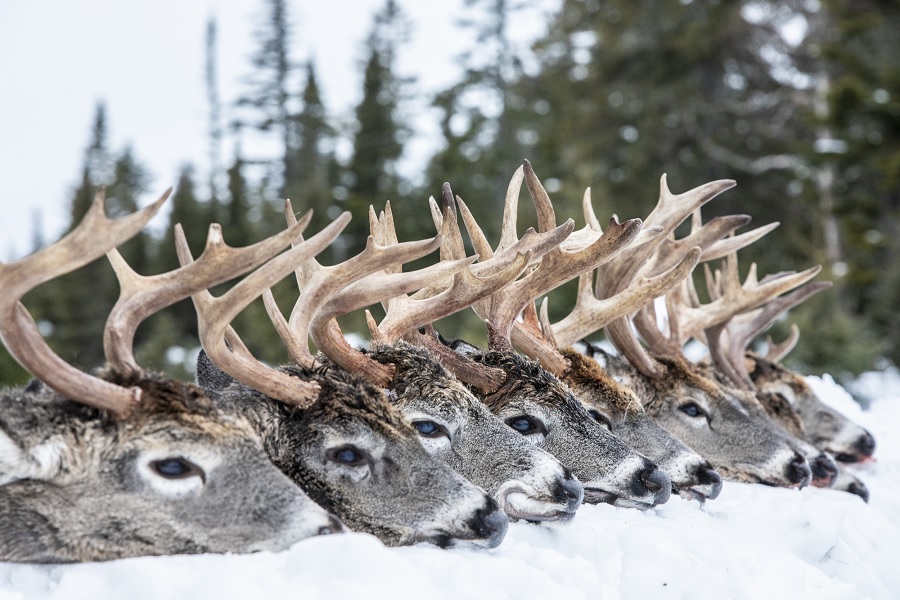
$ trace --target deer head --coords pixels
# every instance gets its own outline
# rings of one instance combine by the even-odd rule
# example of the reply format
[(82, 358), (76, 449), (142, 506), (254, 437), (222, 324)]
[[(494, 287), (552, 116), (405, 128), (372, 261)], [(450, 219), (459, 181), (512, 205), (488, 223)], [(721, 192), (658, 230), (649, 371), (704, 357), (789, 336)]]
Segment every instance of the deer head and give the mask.
[[(7, 349), (37, 378), (27, 386), (3, 391), (0, 401), (0, 531), (0, 561), (59, 562), (107, 560), (131, 556), (207, 552), (244, 552), (281, 549), (306, 536), (342, 530), (339, 521), (317, 506), (271, 463), (263, 451), (260, 439), (247, 419), (225, 417), (198, 387), (143, 371), (132, 359), (131, 344), (134, 330), (143, 318), (202, 287), (221, 283), (265, 261), (281, 250), (302, 226), (249, 248), (227, 248), (216, 225), (211, 229), (206, 249), (196, 266), (144, 279), (131, 271), (113, 248), (134, 236), (155, 213), (169, 194), (144, 210), (114, 222), (104, 215), (102, 189), (85, 217), (73, 231), (55, 244), (10, 264), (0, 264), (0, 336)], [(44, 342), (20, 298), (37, 285), (97, 259), (108, 252), (121, 284), (121, 296), (104, 332), (109, 367), (94, 377), (65, 364)], [(264, 497), (250, 490), (266, 490)]]
[[(611, 258), (633, 243), (642, 244), (640, 220), (620, 224), (614, 220), (605, 234), (582, 229), (574, 242), (561, 242), (547, 250), (524, 277), (504, 287), (472, 307), (487, 324), (491, 350), (486, 352), (459, 342), (452, 345), (478, 364), (506, 371), (506, 380), (493, 392), (476, 392), (489, 408), (512, 428), (558, 458), (576, 474), (585, 486), (585, 500), (589, 502), (607, 502), (622, 506), (648, 507), (668, 500), (671, 488), (669, 478), (647, 459), (632, 450), (591, 417), (560, 379), (568, 370), (568, 362), (560, 353), (535, 339), (526, 323), (517, 322), (518, 315), (539, 295)], [(516, 238), (516, 205), (522, 181), (526, 181), (539, 215), (539, 235), (546, 235), (557, 229), (550, 199), (528, 162), (513, 177), (507, 196), (501, 242), (493, 250), (462, 201), (458, 200), (473, 245), (480, 256), (490, 258), (523, 241)], [(512, 349), (512, 343), (528, 347), (527, 353), (539, 357), (540, 365), (517, 354)], [(461, 244), (453, 252), (460, 252)]]
[[(375, 291), (388, 296), (406, 293), (437, 273), (444, 277), (463, 268), (467, 260), (397, 277), (380, 273), (394, 265), (413, 260), (439, 247), (441, 235), (429, 240), (384, 246), (371, 236), (363, 253), (337, 265), (326, 267), (316, 263), (311, 254), (285, 264), (268, 263), (216, 300), (206, 292), (194, 296), (201, 319), (201, 338), (212, 362), (198, 370), (200, 382), (226, 411), (248, 415), (259, 430), (270, 458), (318, 502), (339, 516), (350, 528), (375, 534), (389, 546), (427, 541), (441, 546), (464, 545), (495, 546), (506, 532), (507, 519), (491, 497), (424, 451), (417, 432), (389, 400), (380, 382), (395, 377), (395, 367), (378, 363), (364, 377), (334, 366), (320, 363), (310, 354), (308, 342), (310, 328), (318, 335), (317, 342), (332, 334), (325, 331), (337, 316), (356, 309), (360, 297)], [(259, 368), (228, 323), (246, 304), (262, 294), (275, 329), (284, 342), (294, 363), (259, 377)], [(293, 270), (302, 286), (290, 317), (286, 320), (267, 289)], [(337, 345), (340, 365), (359, 358), (342, 339)], [(253, 404), (241, 399), (253, 390), (259, 391)], [(317, 390), (316, 395), (302, 396), (309, 386)], [(316, 240), (316, 236), (296, 246), (295, 251)], [(215, 312), (216, 303), (228, 308)], [(294, 214), (288, 203), (289, 223)]]

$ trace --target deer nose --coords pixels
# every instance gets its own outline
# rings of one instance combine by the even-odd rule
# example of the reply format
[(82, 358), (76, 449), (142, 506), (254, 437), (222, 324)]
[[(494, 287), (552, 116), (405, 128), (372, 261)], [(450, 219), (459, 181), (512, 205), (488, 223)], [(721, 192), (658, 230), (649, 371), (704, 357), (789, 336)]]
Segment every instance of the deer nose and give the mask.
[(802, 488), (809, 484), (812, 477), (812, 473), (809, 465), (807, 461), (802, 455), (795, 453), (793, 458), (788, 465), (786, 469), (786, 477), (790, 483)]
[(640, 481), (649, 492), (654, 495), (654, 505), (665, 503), (670, 498), (672, 485), (670, 478), (662, 471), (654, 466), (650, 466), (642, 471), (639, 476)]
[(707, 492), (705, 495), (707, 499), (715, 499), (720, 494), (722, 487), (722, 480), (719, 474), (710, 466), (703, 466), (697, 469), (697, 477), (698, 485), (708, 486)]
[(569, 512), (574, 512), (582, 502), (584, 493), (584, 488), (580, 481), (567, 472), (565, 477), (558, 479), (553, 491), (553, 496), (555, 500), (566, 504), (566, 510)]
[(853, 482), (848, 485), (847, 490), (850, 493), (857, 495), (862, 498), (864, 502), (868, 503), (869, 497), (869, 492), (867, 487), (861, 482)]
[(493, 548), (499, 545), (505, 536), (508, 526), (508, 518), (505, 512), (501, 510), (497, 504), (492, 498), (488, 497), (484, 507), (476, 510), (474, 516), (469, 520), (469, 525), (478, 538), (488, 540), (487, 547)]
[(813, 480), (813, 484), (817, 487), (830, 487), (838, 473), (838, 467), (832, 458), (825, 453), (821, 453), (809, 462)]
[(875, 450), (876, 442), (873, 436), (869, 432), (865, 432), (854, 444), (854, 449), (864, 458), (871, 457)]
[(330, 516), (328, 525), (323, 526), (318, 529), (317, 535), (328, 535), (332, 534), (341, 533), (345, 530), (340, 520), (333, 516)]

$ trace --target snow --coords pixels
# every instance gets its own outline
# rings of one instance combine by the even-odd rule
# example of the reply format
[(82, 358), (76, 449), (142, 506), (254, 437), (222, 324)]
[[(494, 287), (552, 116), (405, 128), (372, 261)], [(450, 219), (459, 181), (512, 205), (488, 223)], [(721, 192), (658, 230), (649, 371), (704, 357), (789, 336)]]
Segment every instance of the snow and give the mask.
[(666, 505), (644, 512), (605, 506), (583, 506), (569, 525), (512, 524), (503, 545), (491, 551), (443, 550), (427, 546), (390, 549), (364, 533), (326, 536), (300, 542), (287, 551), (275, 554), (141, 558), (94, 564), (54, 566), (0, 564), (0, 598), (108, 599), (301, 597), (306, 598), (567, 598), (686, 598), (697, 599), (806, 598), (818, 600), (900, 597), (900, 529), (900, 432), (900, 373), (889, 371), (863, 376), (852, 389), (869, 400), (866, 412), (829, 377), (808, 379), (821, 398), (872, 431), (878, 442), (876, 460), (854, 469), (871, 490), (871, 504), (843, 492), (808, 488), (800, 491), (726, 482), (720, 497), (701, 506), (674, 496)]

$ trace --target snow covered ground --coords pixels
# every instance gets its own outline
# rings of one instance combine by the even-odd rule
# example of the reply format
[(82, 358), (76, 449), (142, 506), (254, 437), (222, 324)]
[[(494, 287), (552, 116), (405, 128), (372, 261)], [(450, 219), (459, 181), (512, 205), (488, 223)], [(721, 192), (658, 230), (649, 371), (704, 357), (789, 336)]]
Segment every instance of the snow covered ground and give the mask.
[(508, 599), (653, 598), (730, 599), (771, 598), (816, 599), (900, 598), (900, 373), (867, 374), (854, 389), (872, 401), (865, 412), (828, 377), (809, 379), (820, 396), (874, 433), (878, 442), (875, 461), (854, 470), (871, 489), (870, 505), (847, 493), (809, 488), (800, 491), (726, 482), (720, 497), (704, 506), (675, 497), (659, 508), (644, 512), (607, 506), (583, 506), (571, 524), (556, 526), (512, 525), (502, 546), (492, 551), (441, 550), (425, 546), (389, 550), (372, 537), (360, 534), (321, 537), (299, 543), (286, 552), (236, 556), (189, 556), (131, 559), (108, 563), (64, 566), (0, 565), (0, 598), (109, 599), (302, 597), (307, 598), (487, 598)]

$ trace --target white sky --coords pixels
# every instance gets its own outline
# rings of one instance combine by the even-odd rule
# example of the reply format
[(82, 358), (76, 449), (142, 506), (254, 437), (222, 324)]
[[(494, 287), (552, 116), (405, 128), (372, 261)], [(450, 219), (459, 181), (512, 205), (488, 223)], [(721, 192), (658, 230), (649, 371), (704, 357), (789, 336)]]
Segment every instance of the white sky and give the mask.
[[(227, 109), (244, 89), (242, 79), (250, 73), (249, 57), (254, 50), (253, 34), (264, 13), (264, 0), (156, 0), (152, 2), (109, 0), (33, 0), (0, 2), (0, 167), (5, 188), (0, 200), (0, 260), (16, 259), (29, 251), (34, 211), (41, 208), (45, 241), (55, 241), (68, 219), (68, 201), (77, 183), (97, 101), (106, 102), (110, 147), (115, 153), (131, 144), (137, 158), (151, 173), (151, 191), (141, 202), (146, 204), (175, 182), (179, 166), (191, 161), (202, 177), (208, 163), (207, 108), (204, 76), (206, 20), (215, 15), (218, 23), (218, 78), (224, 121), (229, 120)], [(362, 45), (375, 11), (383, 6), (385, 0), (299, 0), (291, 3), (296, 61), (314, 56), (325, 105), (333, 115), (347, 117), (360, 96), (359, 64), (362, 59)], [(461, 34), (454, 24), (465, 12), (462, 0), (399, 0), (414, 26), (412, 41), (400, 50), (399, 72), (418, 77), (419, 89), (428, 92), (443, 88), (458, 78), (461, 72), (454, 59), (467, 47), (469, 36)], [(417, 126), (424, 129), (408, 152), (422, 161), (432, 151), (436, 122), (425, 109), (423, 97)], [(543, 31), (545, 21), (533, 13), (516, 17), (514, 35), (519, 40), (533, 39)], [(223, 165), (233, 156), (234, 138), (226, 137), (223, 146)], [(411, 155), (406, 162), (408, 170), (420, 165)], [(541, 6), (555, 6), (556, 0), (542, 0)]]

